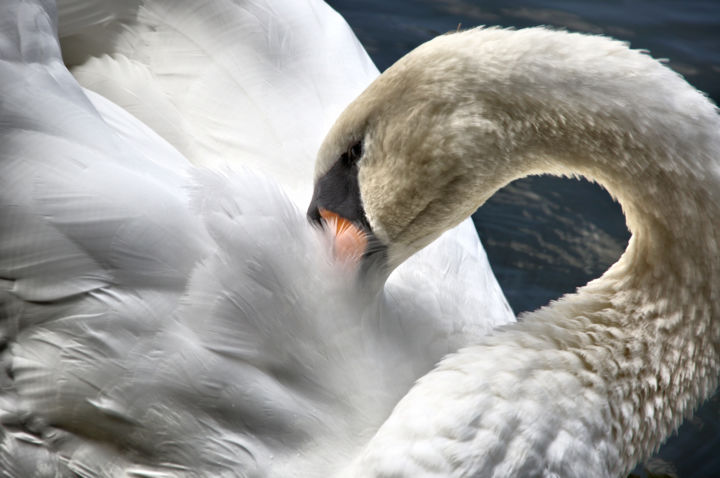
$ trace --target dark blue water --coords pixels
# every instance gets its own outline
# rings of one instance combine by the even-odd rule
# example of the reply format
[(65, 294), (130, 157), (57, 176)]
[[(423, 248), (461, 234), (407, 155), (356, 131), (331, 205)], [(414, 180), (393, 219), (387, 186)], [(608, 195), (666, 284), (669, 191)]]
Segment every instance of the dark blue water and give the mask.
[[(471, 0), (328, 0), (346, 18), (381, 71), (419, 44), (447, 31), (479, 25), (498, 25), (517, 28), (538, 25), (550, 25), (576, 31), (608, 35), (630, 42), (633, 47), (649, 50), (654, 57), (668, 59), (668, 64), (717, 103), (720, 98), (720, 0), (604, 0), (527, 0), (521, 1)], [(512, 307), (517, 313), (534, 309), (602, 274), (622, 253), (629, 237), (620, 208), (604, 190), (587, 182), (549, 177), (536, 177), (517, 181), (499, 192), (473, 216), (494, 270)], [(633, 476), (695, 478), (720, 478), (720, 393), (699, 409), (645, 466), (635, 470)]]

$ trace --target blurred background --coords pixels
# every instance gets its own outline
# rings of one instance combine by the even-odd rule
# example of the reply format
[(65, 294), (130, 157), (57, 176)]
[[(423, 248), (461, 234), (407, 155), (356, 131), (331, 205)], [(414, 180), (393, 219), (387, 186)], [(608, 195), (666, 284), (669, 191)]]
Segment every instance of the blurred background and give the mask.
[[(718, 103), (720, 99), (720, 0), (443, 0), (327, 0), (349, 23), (381, 72), (411, 49), (441, 33), (481, 25), (496, 25), (518, 28), (539, 25), (547, 25), (574, 31), (607, 35), (629, 42), (633, 48), (648, 50), (654, 57), (666, 59), (669, 65)], [(516, 181), (498, 193), (472, 216), (497, 277), (515, 313), (535, 309), (600, 275), (621, 256), (629, 237), (620, 208), (602, 188), (589, 182), (543, 176)], [(638, 467), (631, 476), (648, 477), (709, 478), (720, 477), (720, 394), (716, 394), (643, 466)]]

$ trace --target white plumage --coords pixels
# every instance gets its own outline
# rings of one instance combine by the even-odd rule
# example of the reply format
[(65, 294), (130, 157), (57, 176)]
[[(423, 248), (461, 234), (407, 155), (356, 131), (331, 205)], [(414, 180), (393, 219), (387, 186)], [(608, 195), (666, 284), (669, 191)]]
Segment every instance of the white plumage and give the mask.
[[(399, 62), (352, 103), (333, 128), (320, 153), (319, 175), (362, 135), (364, 154), (359, 183), (371, 226), (387, 247), (393, 264), (439, 234), (507, 182), (532, 173), (583, 174), (601, 182), (622, 203), (633, 237), (624, 255), (605, 275), (569, 296), (487, 336), (489, 328), (512, 320), (468, 222), (403, 263), (385, 285), (363, 282), (331, 258), (329, 236), (314, 229), (274, 182), (282, 184), (299, 203), (307, 193), (310, 161), (324, 127), (374, 73), (343, 21), (321, 4), (310, 4), (302, 23), (284, 22), (269, 2), (189, 2), (63, 3), (65, 49), (79, 79), (132, 111), (150, 127), (101, 96), (81, 89), (60, 60), (52, 6), (41, 0), (4, 3), (0, 9), (0, 308), (3, 344), (0, 386), (0, 473), (4, 477), (85, 476), (619, 476), (652, 451), (718, 384), (720, 329), (717, 304), (720, 129), (716, 106), (660, 63), (613, 40), (539, 29), (516, 31), (480, 29), (434, 40)], [(348, 71), (364, 77), (347, 90), (342, 85)], [(313, 36), (318, 20), (334, 43)], [(285, 73), (303, 74), (306, 81), (285, 81)], [(212, 165), (214, 170), (195, 168), (188, 160)]]
[[(304, 15), (278, 16), (279, 2), (161, 2), (66, 2), (61, 4), (67, 61), (78, 64), (77, 77), (121, 104), (137, 118), (100, 95), (81, 89), (60, 60), (53, 6), (48, 1), (17, 1), (0, 5), (0, 314), (3, 376), (0, 382), (0, 477), (60, 476), (328, 476), (348, 462), (369, 439), (411, 384), (445, 354), (475, 341), (495, 325), (513, 320), (471, 226), (466, 223), (394, 273), (386, 285), (363, 286), (330, 258), (328, 238), (314, 229), (274, 182), (278, 181), (298, 199), (309, 188), (313, 153), (333, 117), (376, 73), (342, 19), (321, 3), (283, 5)], [(188, 160), (216, 165), (215, 171), (193, 167)], [(87, 53), (114, 55), (86, 61)], [(265, 173), (252, 172), (236, 164), (249, 165)], [(317, 41), (317, 26), (327, 34)]]

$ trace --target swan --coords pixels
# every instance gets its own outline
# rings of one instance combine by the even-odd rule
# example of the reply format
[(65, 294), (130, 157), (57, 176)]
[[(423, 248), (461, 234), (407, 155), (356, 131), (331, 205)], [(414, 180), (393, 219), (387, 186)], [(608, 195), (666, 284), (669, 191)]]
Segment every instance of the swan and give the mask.
[[(133, 29), (94, 7), (118, 8), (118, 18), (143, 18), (157, 7), (190, 7), (188, 2), (65, 2), (59, 10), (77, 21), (59, 27), (53, 3), (46, 0), (19, 0), (0, 3), (0, 260), (0, 477), (100, 476), (332, 476), (367, 443), (402, 395), (445, 354), (479, 340), (491, 327), (513, 320), (472, 229), (462, 226), (441, 240), (443, 254), (425, 252), (393, 282), (358, 280), (356, 266), (333, 256), (331, 237), (311, 226), (295, 206), (296, 190), (282, 191), (294, 179), (258, 162), (210, 169), (193, 165), (189, 157), (207, 144), (182, 124), (185, 114), (161, 103), (166, 90), (140, 60), (140, 52), (117, 56), (109, 33), (96, 61), (88, 57), (74, 69), (79, 78), (92, 76), (92, 63), (105, 64), (118, 80), (126, 72), (139, 71), (150, 91), (148, 112), (129, 111), (134, 88), (120, 106), (99, 93), (81, 87), (63, 64), (57, 32), (68, 32), (68, 56), (80, 55), (71, 42), (91, 33), (93, 25), (122, 33)], [(272, 12), (276, 2), (209, 2), (215, 21)], [(322, 3), (309, 3), (340, 45), (358, 53), (356, 41), (343, 21)], [(248, 40), (285, 39), (300, 26), (274, 23), (272, 14), (263, 17)], [(171, 10), (143, 28), (162, 34), (162, 21), (198, 16)], [(234, 28), (210, 30), (210, 21), (202, 28), (182, 32), (192, 39), (218, 32), (233, 36)], [(288, 43), (280, 41), (259, 52), (281, 58)], [(169, 121), (164, 131), (158, 121), (139, 122), (138, 117), (154, 112)], [(328, 103), (341, 108), (342, 96), (329, 90)], [(479, 320), (469, 312), (485, 308), (490, 319)], [(236, 153), (242, 163), (253, 152), (240, 148)], [(484, 298), (466, 295), (471, 286), (483, 292)], [(113, 58), (123, 64), (115, 69), (106, 58)], [(435, 286), (428, 278), (448, 277)], [(300, 147), (298, 162), (307, 160)]]
[[(618, 477), (628, 473), (637, 462), (649, 456), (717, 386), (720, 367), (719, 273), (717, 222), (720, 218), (720, 119), (716, 105), (661, 63), (612, 39), (538, 27), (520, 30), (481, 28), (440, 36), (418, 47), (383, 73), (341, 114), (321, 146), (316, 165), (316, 188), (307, 216), (322, 224), (321, 212), (354, 211), (355, 228), (375, 243), (362, 260), (388, 271), (470, 214), (500, 188), (518, 178), (533, 174), (580, 175), (603, 185), (622, 206), (632, 236), (622, 257), (600, 278), (443, 359), (402, 398), (384, 424), (340, 476)], [(330, 190), (340, 182), (354, 182), (357, 194), (340, 202)]]
[[(195, 165), (221, 169), (240, 165), (272, 176), (299, 208), (305, 209), (312, 194), (314, 158), (324, 136), (344, 107), (375, 78), (379, 73), (343, 18), (321, 0), (288, 1), (148, 0), (98, 2), (90, 0), (58, 0), (58, 31), (64, 60), (80, 84), (127, 110), (166, 140)], [(485, 312), (480, 326), (485, 330), (516, 320), (495, 277), (470, 218), (397, 268), (385, 283), (385, 291), (399, 303), (414, 303), (413, 307), (473, 317), (478, 309)], [(469, 288), (479, 291), (477, 295), (465, 294)]]

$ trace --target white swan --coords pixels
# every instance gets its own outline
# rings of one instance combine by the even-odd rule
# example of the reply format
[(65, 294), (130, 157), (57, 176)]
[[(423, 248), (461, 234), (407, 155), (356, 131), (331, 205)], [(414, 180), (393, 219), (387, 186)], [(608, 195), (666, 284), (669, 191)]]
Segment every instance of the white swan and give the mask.
[[(346, 464), (369, 439), (410, 385), (444, 354), (479, 339), (494, 322), (475, 320), (468, 312), (487, 304), (499, 323), (511, 318), (489, 270), (475, 268), (485, 260), (476, 238), (465, 231), (446, 241), (450, 254), (429, 256), (383, 293), (376, 284), (367, 287), (330, 259), (325, 236), (319, 235), (270, 180), (244, 170), (216, 173), (192, 167), (185, 157), (146, 126), (103, 97), (81, 89), (61, 61), (52, 4), (44, 0), (3, 2), (0, 6), (0, 256), (0, 319), (2, 346), (0, 353), (0, 476), (14, 478), (33, 476), (328, 476)], [(242, 3), (216, 3), (215, 20), (231, 18)], [(477, 283), (484, 285), (489, 298), (464, 297), (462, 291)], [(339, 17), (332, 17), (340, 39), (356, 42)], [(256, 38), (282, 38), (293, 30), (279, 29)], [(142, 13), (173, 2), (142, 3)], [(437, 287), (426, 285), (427, 277), (449, 277)], [(91, 4), (69, 2), (79, 8)]]
[[(316, 193), (309, 214), (317, 218), (317, 208), (333, 211), (337, 207), (325, 184), (349, 178), (358, 183), (359, 197), (354, 198), (367, 230), (386, 251), (364, 259), (392, 268), (443, 231), (463, 219), (506, 183), (529, 174), (579, 174), (600, 182), (622, 205), (632, 237), (624, 254), (601, 278), (450, 356), (420, 380), (342, 476), (620, 477), (637, 462), (648, 456), (717, 387), (720, 370), (720, 234), (720, 119), (716, 106), (674, 72), (647, 55), (607, 38), (534, 28), (525, 30), (478, 29), (439, 37), (417, 48), (386, 71), (342, 114), (324, 142), (318, 157)], [(340, 207), (351, 211), (347, 199)]]
[[(80, 84), (125, 108), (169, 142), (193, 164), (223, 168), (239, 164), (273, 176), (299, 208), (305, 208), (311, 195), (313, 163), (322, 139), (343, 108), (379, 74), (344, 19), (320, 0), (251, 1), (245, 0), (143, 0), (99, 2), (92, 0), (59, 0), (59, 31), (64, 59)], [(386, 283), (388, 295), (446, 316), (452, 310), (462, 316), (472, 316), (480, 309), (485, 312), (480, 326), (485, 330), (515, 319), (494, 276), (470, 218), (398, 268)], [(469, 287), (478, 292), (475, 296), (464, 293)]]

